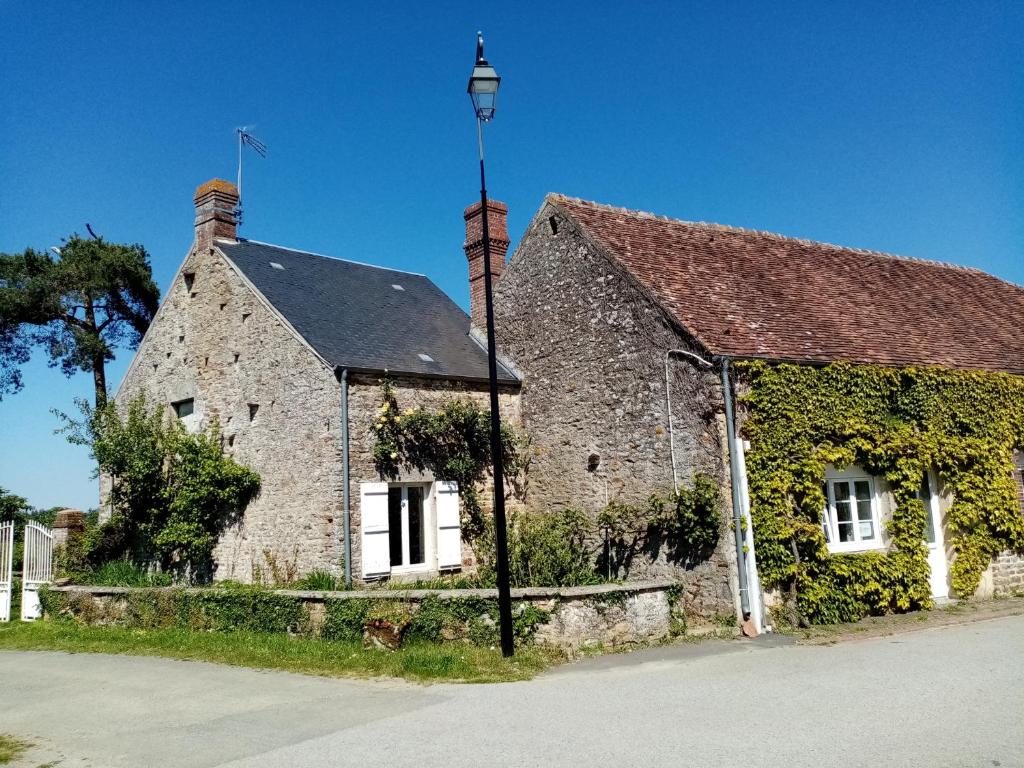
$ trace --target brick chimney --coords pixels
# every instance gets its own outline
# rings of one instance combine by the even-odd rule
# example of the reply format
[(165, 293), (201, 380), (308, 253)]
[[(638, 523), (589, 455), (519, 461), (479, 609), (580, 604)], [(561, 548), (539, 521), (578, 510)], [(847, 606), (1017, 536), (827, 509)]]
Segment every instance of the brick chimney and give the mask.
[(239, 202), (239, 194), (235, 184), (221, 179), (212, 179), (197, 188), (194, 199), (195, 205), (195, 248), (211, 248), (214, 238), (236, 239), (236, 222), (235, 211)]
[[(484, 250), (482, 208), (481, 203), (477, 202), (465, 210), (466, 235), (463, 247), (468, 259), (470, 288), (471, 325), (482, 330), (486, 328), (486, 291), (484, 277)], [(505, 258), (510, 242), (507, 229), (507, 204), (494, 200), (488, 200), (488, 223), (490, 248), (492, 284), (497, 282), (505, 270)]]

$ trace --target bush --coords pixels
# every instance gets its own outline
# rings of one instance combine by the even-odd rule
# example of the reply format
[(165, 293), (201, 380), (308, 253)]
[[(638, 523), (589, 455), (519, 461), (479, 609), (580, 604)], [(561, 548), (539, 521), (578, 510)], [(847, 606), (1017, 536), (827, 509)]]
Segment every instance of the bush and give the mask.
[(365, 598), (354, 598), (352, 599), (343, 599), (327, 600), (325, 604), (325, 620), (322, 629), (322, 635), (325, 639), (351, 641), (357, 641), (362, 639), (364, 625), (370, 610), (372, 600)]
[[(520, 512), (509, 515), (508, 538), (510, 579), (513, 586), (578, 586), (605, 582), (609, 572), (619, 577), (628, 577), (634, 559), (641, 555), (652, 562), (663, 554), (668, 563), (690, 567), (709, 558), (719, 541), (722, 519), (718, 484), (709, 476), (696, 474), (692, 488), (682, 487), (666, 496), (653, 493), (645, 503), (630, 505), (612, 502), (594, 518), (577, 508), (544, 513)], [(489, 522), (486, 533), (475, 545), (481, 580), (489, 585), (495, 582), (493, 522)], [(610, 542), (606, 551), (604, 546), (605, 534)]]
[(126, 560), (115, 560), (104, 563), (93, 569), (67, 573), (74, 583), (85, 585), (131, 587), (155, 587), (170, 586), (173, 582), (170, 574), (139, 566)]
[(240, 514), (259, 490), (259, 475), (223, 454), (217, 424), (204, 433), (188, 434), (178, 420), (168, 420), (160, 406), (150, 410), (141, 396), (129, 403), (123, 418), (114, 403), (93, 410), (85, 401), (78, 402), (84, 417), (80, 423), (66, 418), (66, 430), (72, 443), (88, 445), (98, 465), (98, 471), (110, 477), (112, 517), (91, 536), (87, 561), (93, 567), (107, 560), (126, 557), (139, 565), (158, 563), (163, 571), (172, 569), (195, 580), (204, 580), (212, 574), (212, 552), (224, 528)]

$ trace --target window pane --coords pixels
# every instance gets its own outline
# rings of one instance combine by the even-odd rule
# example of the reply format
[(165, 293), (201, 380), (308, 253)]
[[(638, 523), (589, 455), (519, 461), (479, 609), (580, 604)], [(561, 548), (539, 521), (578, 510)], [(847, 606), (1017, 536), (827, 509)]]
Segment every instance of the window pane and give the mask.
[(871, 539), (875, 538), (872, 511), (870, 483), (867, 481), (856, 481), (854, 483), (857, 505), (857, 511), (859, 523), (859, 534), (861, 539)]
[(839, 542), (849, 542), (855, 540), (853, 519), (850, 495), (850, 484), (846, 482), (836, 482), (832, 483), (836, 524)]
[(187, 400), (179, 401), (173, 405), (177, 418), (182, 418), (194, 414), (194, 399), (189, 399)]
[(402, 487), (390, 487), (388, 495), (389, 530), (390, 562), (392, 567), (403, 565), (402, 541)]
[(833, 489), (837, 521), (839, 524), (852, 522), (849, 483), (845, 482), (837, 482), (833, 484)]
[(423, 487), (408, 487), (409, 518), (409, 540), (410, 564), (421, 564), (425, 562), (425, 547), (423, 503)]

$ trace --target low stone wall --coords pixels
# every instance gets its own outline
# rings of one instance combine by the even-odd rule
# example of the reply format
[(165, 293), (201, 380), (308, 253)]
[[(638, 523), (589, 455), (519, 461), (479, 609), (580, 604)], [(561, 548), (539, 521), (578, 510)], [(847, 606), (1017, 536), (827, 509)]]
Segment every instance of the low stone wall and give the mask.
[[(655, 642), (684, 631), (687, 625), (680, 601), (684, 593), (673, 580), (563, 588), (521, 588), (512, 590), (515, 615), (532, 615), (530, 630), (519, 638), (540, 645), (555, 646), (569, 652), (589, 647), (613, 648)], [(453, 600), (448, 614), (460, 614), (469, 626), (475, 622), (493, 626), (493, 607), (497, 599), (497, 589), (421, 590), (377, 590), (331, 592), (280, 590), (242, 593), (295, 600), (302, 610), (290, 620), (287, 631), (313, 635), (332, 636), (332, 615), (351, 613), (358, 606), (366, 616), (372, 616), (376, 607), (400, 611), (414, 621), (423, 605), (437, 606)], [(148, 599), (149, 607), (163, 599), (196, 597), (213, 601), (230, 595), (230, 590), (219, 588), (139, 588), (80, 586), (50, 587), (60, 606), (58, 618), (69, 618), (88, 624), (130, 624), (135, 613), (132, 600)], [(439, 631), (439, 640), (472, 639), (473, 630)]]

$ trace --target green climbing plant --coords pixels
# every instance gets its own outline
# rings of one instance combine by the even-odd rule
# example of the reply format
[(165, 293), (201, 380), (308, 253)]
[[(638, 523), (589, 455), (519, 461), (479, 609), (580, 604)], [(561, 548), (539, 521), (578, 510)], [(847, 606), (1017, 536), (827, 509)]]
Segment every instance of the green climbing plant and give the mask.
[[(490, 430), (490, 413), (468, 399), (449, 398), (435, 411), (423, 407), (401, 410), (392, 381), (384, 379), (381, 384), (381, 404), (374, 425), (374, 457), (376, 468), (384, 478), (397, 479), (402, 465), (433, 473), (435, 477), (456, 482), (462, 502), (463, 534), (469, 540), (479, 537), (486, 527), (481, 508), (479, 489), (491, 465)], [(502, 439), (505, 479), (512, 484), (523, 468), (521, 448), (522, 438), (506, 425), (502, 425)]]
[[(850, 621), (868, 614), (904, 611), (931, 605), (926, 546), (923, 541), (926, 511), (918, 496), (923, 473), (932, 467), (953, 499), (946, 515), (947, 539), (952, 549), (951, 584), (958, 596), (971, 596), (993, 555), (1005, 549), (1024, 551), (1024, 517), (1017, 501), (1012, 473), (1012, 451), (1024, 445), (1024, 376), (933, 368), (889, 368), (838, 363), (818, 367), (756, 362), (737, 363), (748, 386), (741, 399), (748, 415), (743, 428), (752, 445), (747, 460), (756, 551), (761, 580), (787, 594), (799, 620), (820, 623)], [(858, 554), (829, 554), (821, 525), (824, 471), (829, 463), (839, 468), (855, 464), (887, 480), (896, 504), (887, 528), (891, 546), (887, 551)]]

